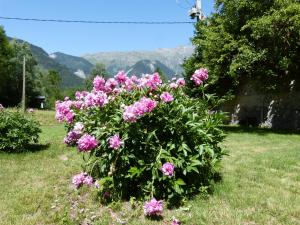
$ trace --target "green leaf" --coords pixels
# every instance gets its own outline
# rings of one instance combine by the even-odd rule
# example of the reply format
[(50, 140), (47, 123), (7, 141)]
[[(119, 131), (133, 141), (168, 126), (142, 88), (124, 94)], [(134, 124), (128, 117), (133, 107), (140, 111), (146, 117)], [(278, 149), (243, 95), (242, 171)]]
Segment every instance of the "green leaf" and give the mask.
[(180, 186), (186, 185), (186, 183), (182, 180), (184, 179), (179, 178), (175, 181), (175, 185), (176, 184)]

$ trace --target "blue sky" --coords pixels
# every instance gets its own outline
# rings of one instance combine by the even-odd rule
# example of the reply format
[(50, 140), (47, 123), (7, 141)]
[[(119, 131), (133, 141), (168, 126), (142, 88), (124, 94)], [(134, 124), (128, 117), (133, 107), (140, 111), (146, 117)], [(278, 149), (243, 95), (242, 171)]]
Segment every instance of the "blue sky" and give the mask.
[[(0, 23), (6, 31), (7, 35), (28, 41), (43, 48), (49, 53), (57, 51), (79, 56), (83, 54), (104, 51), (152, 50), (158, 48), (170, 48), (190, 44), (190, 38), (193, 36), (194, 28), (192, 24), (162, 25), (129, 25), (89, 24), (52, 23), (50, 22), (43, 23), (30, 21), (13, 21), (0, 19)], [(51, 19), (82, 20), (111, 21), (191, 21), (188, 15), (188, 10), (195, 0), (0, 0), (0, 16)], [(210, 14), (213, 10), (213, 0), (203, 0), (203, 10), (206, 15)]]

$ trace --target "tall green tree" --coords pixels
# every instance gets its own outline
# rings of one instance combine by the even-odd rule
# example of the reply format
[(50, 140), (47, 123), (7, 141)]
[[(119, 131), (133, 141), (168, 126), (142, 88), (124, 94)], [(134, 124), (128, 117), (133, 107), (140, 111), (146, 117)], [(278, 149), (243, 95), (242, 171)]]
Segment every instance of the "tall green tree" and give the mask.
[(6, 105), (7, 105), (9, 101), (9, 97), (7, 94), (6, 90), (8, 85), (7, 80), (8, 80), (9, 70), (8, 71), (9, 65), (9, 61), (13, 54), (13, 52), (6, 35), (4, 30), (1, 26), (0, 28), (0, 103)]
[(300, 5), (299, 0), (217, 0), (215, 6), (217, 11), (205, 20), (199, 22), (196, 26), (195, 36), (192, 41), (196, 48), (195, 52), (192, 57), (184, 62), (185, 75), (188, 81), (193, 72), (200, 67), (208, 67), (210, 74), (210, 84), (209, 88), (211, 92), (216, 92), (220, 95), (223, 96), (230, 92), (235, 93), (240, 85), (245, 83), (252, 84), (255, 89), (262, 92), (283, 92), (290, 90), (292, 82), (299, 90), (300, 74)]

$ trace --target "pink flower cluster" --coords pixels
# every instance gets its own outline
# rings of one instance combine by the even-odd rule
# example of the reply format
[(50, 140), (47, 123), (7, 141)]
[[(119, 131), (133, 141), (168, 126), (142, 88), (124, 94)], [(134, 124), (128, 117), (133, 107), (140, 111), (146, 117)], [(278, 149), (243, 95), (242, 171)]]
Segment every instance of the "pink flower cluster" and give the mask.
[(155, 73), (151, 75), (147, 74), (142, 76), (138, 82), (139, 82), (139, 87), (146, 87), (151, 89), (149, 90), (157, 90), (158, 86), (160, 86), (162, 83), (162, 81), (158, 73)]
[(149, 201), (144, 204), (144, 214), (147, 216), (158, 216), (162, 214), (163, 210), (163, 204), (161, 200), (159, 201), (157, 201), (154, 197), (153, 199)]
[(86, 173), (82, 172), (82, 173), (75, 175), (72, 180), (72, 184), (77, 188), (81, 187), (84, 183), (85, 184), (89, 186), (91, 186), (93, 183), (93, 178)]
[(174, 97), (168, 92), (164, 92), (160, 95), (160, 99), (164, 102), (167, 103), (173, 101), (174, 99)]
[(176, 88), (185, 86), (185, 80), (183, 78), (179, 78), (176, 82), (169, 83), (171, 84), (169, 85), (172, 89), (176, 89)]
[(64, 121), (65, 121), (70, 124), (71, 122), (72, 124), (75, 115), (71, 108), (73, 104), (73, 102), (71, 100), (67, 99), (65, 101), (61, 102), (62, 101), (57, 101), (55, 106), (56, 108), (56, 119), (61, 122)]
[(109, 139), (109, 142), (110, 148), (117, 149), (118, 149), (122, 146), (123, 142), (120, 138), (118, 134), (117, 134), (113, 136), (112, 135)]
[(88, 134), (83, 135), (80, 139), (79, 139), (77, 143), (79, 145), (77, 146), (79, 151), (81, 151), (85, 152), (90, 151), (96, 148), (98, 144), (98, 142), (96, 138)]
[(67, 135), (64, 139), (64, 142), (69, 146), (71, 146), (77, 143), (78, 139), (80, 138), (83, 133), (84, 129), (84, 124), (81, 122), (76, 122), (73, 129), (69, 131)]
[(195, 71), (191, 78), (197, 86), (201, 85), (204, 81), (208, 79), (208, 70), (204, 68), (202, 68), (200, 69)]
[(93, 81), (94, 90), (97, 91), (105, 91), (105, 82), (106, 82), (104, 78), (99, 76), (96, 76)]
[(174, 172), (174, 165), (168, 162), (166, 163), (164, 163), (161, 169), (164, 175), (169, 176), (173, 176)]
[(106, 93), (102, 91), (92, 91), (91, 93), (87, 93), (87, 94), (84, 98), (84, 107), (90, 107), (95, 106), (102, 107), (108, 103), (108, 98)]
[(141, 117), (145, 114), (150, 112), (157, 106), (157, 102), (156, 101), (146, 97), (143, 97), (132, 105), (126, 106), (124, 107), (123, 118), (125, 121), (132, 122), (136, 122), (137, 119)]
[(136, 88), (148, 88), (155, 91), (162, 82), (158, 73), (143, 75), (143, 77), (139, 79), (135, 76), (129, 77), (127, 75), (124, 71), (121, 71), (116, 74), (114, 78), (110, 78), (106, 81), (103, 77), (97, 76), (95, 77), (93, 83), (93, 90), (90, 92), (83, 91), (81, 92), (77, 91), (75, 94), (76, 101), (73, 101), (66, 97), (64, 101), (56, 101), (56, 119), (61, 122), (65, 121), (70, 124), (73, 122), (75, 115), (74, 109), (83, 109), (93, 107), (103, 107), (118, 94), (124, 91), (130, 91)]
[(130, 78), (127, 75), (124, 71), (119, 71), (115, 76), (114, 78), (109, 78), (106, 82), (105, 79), (99, 76), (97, 76), (95, 77), (93, 83), (95, 92), (96, 91), (102, 91), (108, 93), (118, 93), (120, 92), (119, 88), (123, 88), (126, 90), (132, 90), (135, 85), (136, 87), (136, 84), (137, 78), (134, 76)]

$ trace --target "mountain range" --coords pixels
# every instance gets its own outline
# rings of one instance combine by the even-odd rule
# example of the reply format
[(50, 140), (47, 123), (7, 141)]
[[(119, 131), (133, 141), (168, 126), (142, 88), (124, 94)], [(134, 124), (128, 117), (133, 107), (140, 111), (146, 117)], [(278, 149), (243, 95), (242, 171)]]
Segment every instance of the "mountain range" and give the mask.
[(152, 51), (139, 51), (117, 52), (102, 52), (83, 55), (82, 57), (74, 56), (59, 52), (56, 52), (49, 54), (42, 48), (25, 41), (16, 38), (17, 41), (24, 42), (28, 44), (39, 66), (46, 70), (55, 70), (60, 73), (62, 80), (61, 87), (76, 87), (84, 85), (84, 81), (89, 75), (97, 62), (105, 65), (108, 72), (112, 76), (120, 70), (124, 70), (130, 75), (136, 75), (138, 76), (142, 74), (152, 73), (159, 68), (166, 76), (169, 79), (175, 75), (180, 75), (182, 71), (181, 65), (184, 59), (192, 55), (194, 48), (191, 46), (183, 46), (175, 48), (166, 49), (159, 49)]
[[(86, 54), (81, 56), (94, 64), (100, 62), (106, 65), (107, 69), (110, 73), (114, 74), (120, 70), (128, 70), (135, 65), (138, 61), (143, 60), (148, 60), (152, 62), (156, 62), (158, 61), (165, 66), (169, 68), (173, 72), (172, 76), (176, 74), (180, 75), (183, 71), (181, 65), (184, 59), (190, 57), (195, 49), (191, 46), (182, 46), (175, 48), (162, 48), (151, 51), (136, 51), (114, 52), (102, 52), (90, 54)], [(166, 75), (169, 77), (169, 74)]]

